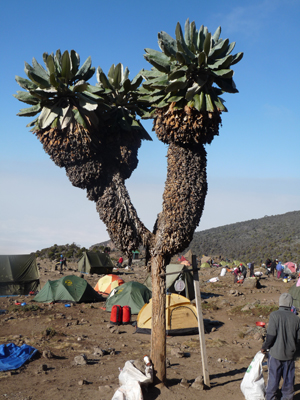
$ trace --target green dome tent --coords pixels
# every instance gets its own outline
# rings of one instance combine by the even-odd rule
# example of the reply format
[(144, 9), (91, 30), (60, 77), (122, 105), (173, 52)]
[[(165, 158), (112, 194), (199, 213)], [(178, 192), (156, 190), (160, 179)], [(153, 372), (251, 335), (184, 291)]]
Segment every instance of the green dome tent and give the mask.
[(112, 291), (106, 301), (106, 311), (111, 311), (113, 305), (129, 306), (131, 309), (131, 314), (138, 314), (140, 310), (144, 305), (144, 304), (149, 302), (149, 301), (152, 296), (152, 292), (144, 285), (138, 282), (127, 282), (116, 288)]
[[(166, 274), (171, 274), (166, 276), (166, 288), (167, 292), (172, 293), (177, 293), (175, 286), (176, 282), (181, 278), (185, 282), (185, 287), (180, 294), (190, 300), (195, 299), (195, 294), (194, 290), (193, 277), (191, 272), (181, 272), (193, 268), (191, 267), (187, 268), (185, 265), (179, 264), (170, 264), (166, 266)], [(151, 273), (149, 273), (144, 281), (144, 285), (147, 286), (152, 291), (152, 284)]]
[(112, 273), (114, 265), (108, 254), (97, 251), (95, 252), (91, 251), (83, 252), (81, 257), (78, 261), (78, 271), (86, 273), (94, 274), (108, 274)]
[(35, 291), (40, 289), (40, 285), (39, 274), (36, 261), (36, 258), (34, 254), (25, 254), (21, 255), (0, 255), (0, 296), (11, 295), (28, 295), (30, 291)]
[(81, 303), (86, 303), (102, 301), (105, 299), (99, 294), (83, 279), (74, 275), (69, 275), (54, 281), (47, 281), (46, 283), (39, 293), (35, 296), (33, 300), (37, 302), (49, 303), (57, 301), (67, 301)]

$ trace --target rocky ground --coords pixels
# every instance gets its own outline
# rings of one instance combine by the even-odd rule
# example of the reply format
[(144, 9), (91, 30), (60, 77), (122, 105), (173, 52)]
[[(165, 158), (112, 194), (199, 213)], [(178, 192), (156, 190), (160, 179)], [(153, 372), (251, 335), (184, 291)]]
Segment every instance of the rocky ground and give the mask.
[[(11, 372), (0, 372), (0, 399), (19, 400), (81, 400), (85, 399), (110, 400), (119, 386), (118, 375), (127, 360), (142, 361), (145, 354), (150, 355), (150, 335), (135, 333), (135, 327), (131, 325), (116, 327), (110, 325), (110, 314), (102, 309), (106, 303), (78, 304), (67, 307), (61, 303), (48, 305), (32, 303), (32, 297), (25, 296), (20, 298), (0, 298), (0, 344), (13, 343), (19, 345), (26, 343), (38, 349), (38, 356), (18, 370)], [(205, 328), (206, 348), (210, 378), (210, 389), (205, 390), (202, 385), (197, 384), (202, 375), (201, 355), (198, 335), (171, 337), (167, 337), (167, 370), (168, 388), (161, 390), (153, 386), (143, 391), (144, 399), (175, 400), (187, 399), (192, 400), (218, 398), (225, 400), (236, 400), (245, 398), (240, 390), (240, 384), (246, 370), (255, 354), (260, 350), (265, 330), (256, 326), (256, 321), (268, 322), (268, 315), (277, 305), (280, 294), (287, 291), (294, 281), (286, 283), (274, 277), (263, 276), (260, 281), (260, 288), (245, 288), (242, 284), (233, 284), (233, 276), (229, 273), (215, 283), (206, 282), (211, 278), (219, 275), (220, 269), (213, 268), (199, 272)], [(139, 262), (134, 262), (132, 271), (122, 269), (117, 272), (125, 281), (134, 280), (143, 283), (147, 273)], [(61, 277), (53, 262), (39, 260), (40, 264), (41, 287), (49, 279), (53, 280)], [(296, 392), (295, 399), (300, 399), (300, 362), (296, 362)], [(85, 279), (94, 287), (100, 276), (94, 275), (85, 275)], [(69, 264), (62, 274), (70, 275), (75, 273), (75, 265)], [(16, 300), (22, 302), (26, 302), (26, 306), (14, 306)], [(264, 377), (267, 378), (267, 369), (264, 365)], [(132, 316), (132, 321), (136, 321), (136, 316)]]

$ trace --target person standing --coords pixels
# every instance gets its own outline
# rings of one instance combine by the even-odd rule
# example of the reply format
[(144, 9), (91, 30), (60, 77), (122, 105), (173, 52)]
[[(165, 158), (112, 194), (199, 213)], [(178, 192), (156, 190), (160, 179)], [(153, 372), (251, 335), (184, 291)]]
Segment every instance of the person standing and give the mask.
[(281, 263), (280, 260), (277, 264), (276, 268), (277, 272), (277, 277), (279, 280), (282, 272), (282, 270), (283, 268)]
[(245, 279), (247, 275), (247, 271), (246, 267), (242, 264), (240, 264), (240, 268), (239, 266), (240, 271), (242, 274), (244, 278)]
[(280, 379), (283, 378), (283, 382), (281, 390), (282, 395), (281, 400), (292, 400), (294, 395), (295, 366), (294, 357), (297, 347), (300, 343), (300, 319), (291, 310), (293, 301), (292, 296), (288, 293), (282, 293), (279, 299), (279, 310), (273, 311), (270, 315), (269, 322), (267, 330), (266, 339), (262, 346), (261, 352), (265, 354), (269, 349), (268, 366), (268, 379), (266, 389), (266, 400), (277, 400), (276, 393), (279, 388)]
[(254, 262), (249, 262), (247, 265), (249, 269), (249, 271), (250, 277), (254, 277)]
[(276, 260), (273, 260), (270, 267), (271, 271), (270, 271), (273, 276), (274, 276), (274, 272), (276, 268)]
[(62, 272), (64, 260), (63, 257), (63, 255), (60, 255), (60, 262), (59, 260), (60, 268), (60, 272)]
[(123, 258), (121, 255), (118, 261), (118, 267), (121, 268), (123, 263)]

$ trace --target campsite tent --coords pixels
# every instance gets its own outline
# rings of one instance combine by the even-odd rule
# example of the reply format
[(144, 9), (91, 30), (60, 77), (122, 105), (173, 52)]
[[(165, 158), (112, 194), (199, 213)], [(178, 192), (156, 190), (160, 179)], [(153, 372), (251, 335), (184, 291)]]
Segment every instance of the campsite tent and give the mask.
[[(188, 334), (193, 334), (198, 332), (198, 328), (197, 309), (188, 299), (183, 296), (173, 293), (166, 296), (166, 334), (172, 336)], [(150, 333), (152, 326), (152, 299), (150, 302), (141, 309), (137, 317), (137, 333)]]
[(289, 289), (289, 294), (292, 296), (293, 300), (293, 306), (300, 310), (300, 286), (297, 286), (297, 282)]
[[(193, 268), (184, 266), (186, 265), (176, 264), (169, 264), (166, 268), (166, 274), (173, 273), (170, 275), (166, 275), (166, 286), (167, 292), (173, 293), (177, 293), (176, 289), (175, 291), (176, 282), (181, 279), (185, 285), (184, 289), (179, 293), (186, 297), (190, 300), (193, 300), (195, 297), (193, 281), (193, 277), (191, 272), (181, 272)], [(144, 285), (147, 286), (151, 291), (152, 289), (151, 273), (147, 275), (145, 282), (144, 280)]]
[(79, 303), (83, 302), (88, 303), (92, 302), (103, 301), (103, 297), (99, 294), (89, 285), (85, 279), (78, 277), (74, 275), (69, 275), (54, 281), (48, 280), (44, 286), (39, 293), (35, 296), (33, 300), (37, 302), (49, 303), (58, 301), (65, 302), (75, 302)]
[(105, 295), (109, 295), (112, 290), (117, 287), (123, 284), (124, 284), (124, 280), (119, 277), (118, 275), (113, 274), (109, 274), (102, 277), (101, 277), (94, 288), (94, 290), (101, 294)]
[(112, 272), (114, 266), (108, 254), (99, 252), (88, 251), (83, 253), (81, 257), (78, 261), (78, 271), (93, 274), (93, 273), (98, 274), (108, 274)]
[(37, 269), (36, 258), (34, 254), (28, 254), (24, 255), (0, 255), (0, 295), (28, 295), (30, 291), (35, 291), (39, 289), (40, 285), (38, 267)]
[(288, 262), (283, 265), (284, 267), (284, 273), (291, 274), (297, 273), (296, 272), (296, 265), (292, 262)]
[(138, 314), (140, 310), (146, 302), (147, 304), (152, 296), (151, 291), (144, 285), (138, 282), (131, 281), (123, 284), (112, 291), (106, 301), (106, 311), (111, 311), (113, 305), (129, 306), (131, 309), (131, 314)]
[(212, 266), (207, 262), (205, 262), (201, 264), (200, 267), (202, 269), (209, 268)]

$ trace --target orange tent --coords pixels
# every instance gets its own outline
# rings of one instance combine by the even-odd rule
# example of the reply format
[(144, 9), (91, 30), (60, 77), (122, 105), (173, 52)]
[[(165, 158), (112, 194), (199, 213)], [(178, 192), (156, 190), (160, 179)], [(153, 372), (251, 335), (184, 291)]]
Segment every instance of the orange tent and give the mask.
[(109, 295), (112, 290), (117, 287), (123, 284), (124, 282), (120, 277), (114, 274), (108, 274), (99, 279), (99, 280), (94, 288), (94, 290), (103, 295)]

